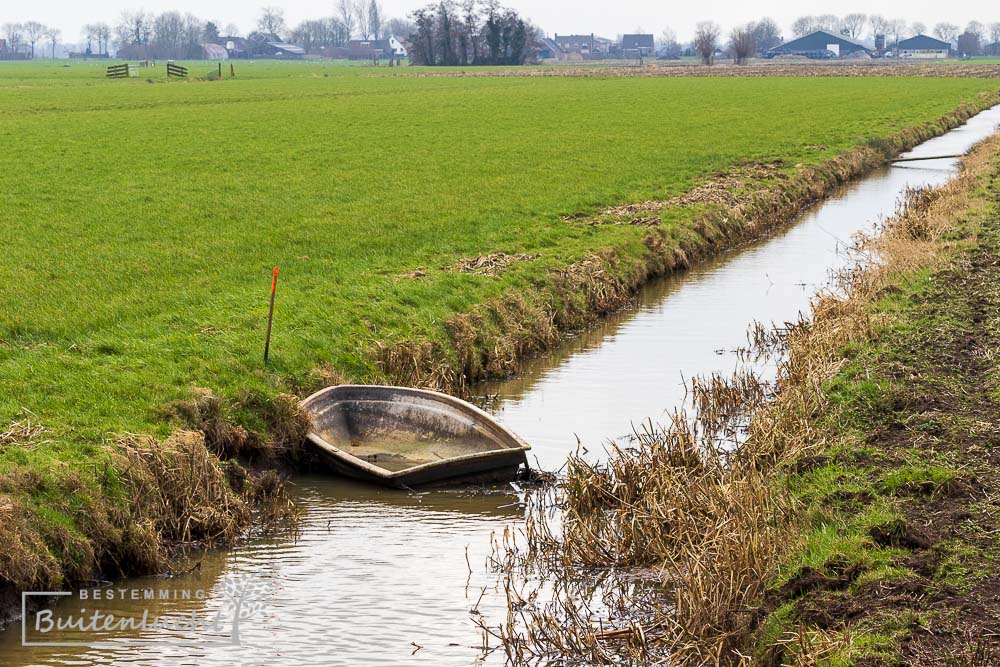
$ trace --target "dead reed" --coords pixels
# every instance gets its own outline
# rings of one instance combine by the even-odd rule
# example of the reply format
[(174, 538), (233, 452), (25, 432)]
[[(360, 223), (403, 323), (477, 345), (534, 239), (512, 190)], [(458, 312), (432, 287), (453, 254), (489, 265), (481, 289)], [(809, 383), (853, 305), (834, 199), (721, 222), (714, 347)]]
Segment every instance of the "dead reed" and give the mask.
[(4, 431), (0, 432), (0, 446), (11, 445), (27, 446), (35, 443), (36, 438), (45, 431), (44, 426), (32, 422), (30, 418), (10, 423)]
[(179, 431), (163, 442), (139, 436), (127, 436), (119, 442), (122, 475), (131, 495), (125, 541), (128, 547), (130, 565), (144, 571), (159, 571), (169, 562), (167, 545), (231, 541), (245, 528), (251, 517), (250, 508), (244, 499), (229, 488), (223, 468), (206, 447), (202, 433)]

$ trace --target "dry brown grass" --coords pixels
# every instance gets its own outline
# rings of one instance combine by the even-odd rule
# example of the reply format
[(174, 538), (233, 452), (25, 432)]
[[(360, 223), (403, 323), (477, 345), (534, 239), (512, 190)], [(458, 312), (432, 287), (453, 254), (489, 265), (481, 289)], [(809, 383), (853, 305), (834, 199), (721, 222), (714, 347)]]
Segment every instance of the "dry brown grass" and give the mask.
[[(273, 397), (266, 397), (257, 393), (245, 392), (227, 403), (207, 389), (196, 388), (190, 398), (173, 402), (163, 408), (164, 416), (204, 435), (206, 447), (222, 459), (240, 458), (245, 460), (275, 464), (282, 461), (293, 463), (297, 460), (301, 444), (308, 434), (310, 427), (309, 418), (296, 397), (288, 394), (278, 394)], [(262, 419), (265, 429), (261, 432), (251, 430), (239, 423), (237, 414), (241, 412), (253, 414)], [(312, 379), (320, 383), (340, 383), (341, 377), (318, 368)]]
[(509, 254), (500, 252), (460, 259), (451, 269), (458, 272), (489, 276), (497, 276), (503, 273), (511, 266), (516, 263), (531, 261), (538, 258), (538, 254)]
[(0, 589), (5, 581), (19, 590), (25, 590), (27, 586), (38, 585), (40, 590), (48, 590), (45, 586), (56, 585), (61, 581), (60, 567), (37, 530), (28, 525), (28, 516), (16, 500), (8, 495), (0, 494), (0, 542), (4, 545), (0, 552)]
[(249, 504), (229, 487), (222, 466), (206, 447), (204, 435), (197, 432), (179, 431), (163, 442), (140, 436), (129, 436), (118, 442), (123, 477), (130, 491), (129, 519), (125, 527), (124, 541), (128, 567), (140, 571), (161, 571), (168, 563), (168, 545), (227, 542), (235, 538), (249, 523), (251, 516)]
[[(656, 568), (652, 580), (664, 593), (657, 603), (619, 578), (616, 603), (592, 614), (585, 595), (566, 593), (568, 585), (556, 586), (551, 605), (539, 606), (521, 591), (507, 595), (512, 607), (507, 623), (485, 630), (501, 640), (513, 663), (555, 658), (568, 664), (665, 661), (670, 664), (739, 664), (747, 660), (740, 652), (753, 635), (767, 584), (797, 538), (795, 508), (776, 482), (784, 467), (826, 445), (816, 419), (826, 405), (821, 385), (843, 366), (841, 351), (846, 344), (870, 337), (877, 324), (871, 306), (900, 275), (941, 264), (949, 255), (949, 233), (971, 205), (970, 193), (1000, 151), (1000, 134), (981, 144), (964, 162), (963, 171), (942, 189), (910, 193), (898, 217), (887, 222), (878, 236), (859, 241), (859, 263), (841, 275), (838, 292), (821, 294), (814, 299), (811, 320), (803, 320), (776, 332), (752, 331), (750, 337), (765, 347), (782, 351), (775, 398), (765, 401), (768, 390), (749, 376), (701, 379), (694, 383), (695, 416), (676, 415), (670, 427), (639, 432), (634, 445), (612, 448), (607, 462), (596, 465), (574, 456), (554, 503), (563, 509), (556, 522), (548, 508), (534, 507), (526, 526), (527, 555), (497, 557), (508, 565), (545, 564), (552, 577), (601, 569)], [(825, 657), (850, 649), (850, 633), (831, 634), (803, 631), (780, 640), (800, 664), (820, 664)], [(593, 624), (594, 618), (617, 619), (613, 627)], [(745, 434), (731, 424), (749, 418)], [(629, 608), (642, 619), (622, 613)]]
[(33, 423), (30, 419), (25, 419), (20, 421), (15, 421), (8, 425), (4, 431), (0, 432), (0, 447), (7, 445), (27, 446), (35, 444), (37, 439), (45, 430), (44, 426), (37, 423)]

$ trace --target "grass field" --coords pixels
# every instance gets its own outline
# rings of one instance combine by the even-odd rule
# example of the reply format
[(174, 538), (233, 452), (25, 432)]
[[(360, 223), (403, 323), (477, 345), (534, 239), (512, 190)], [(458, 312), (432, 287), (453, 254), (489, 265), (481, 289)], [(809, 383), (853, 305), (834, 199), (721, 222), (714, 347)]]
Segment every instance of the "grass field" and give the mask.
[[(27, 468), (63, 474), (57, 460), (83, 471), (99, 444), (125, 431), (164, 435), (173, 427), (163, 419), (161, 407), (203, 386), (226, 398), (248, 389), (267, 396), (294, 387), (322, 363), (360, 382), (380, 377), (369, 351), (375, 341), (418, 335), (443, 338), (443, 320), (501, 293), (542, 282), (550, 269), (565, 266), (594, 249), (612, 247), (633, 255), (642, 252), (642, 227), (570, 225), (559, 216), (608, 205), (677, 195), (708, 175), (745, 161), (818, 162), (868, 140), (942, 115), (1000, 84), (991, 80), (879, 78), (822, 79), (416, 78), (409, 71), (304, 63), (237, 63), (237, 79), (166, 82), (162, 66), (135, 80), (107, 81), (101, 64), (0, 63), (0, 142), (8, 148), (0, 175), (0, 220), (4, 229), (0, 279), (0, 426), (27, 418), (45, 426), (44, 445), (0, 448), (0, 475)], [(497, 278), (445, 270), (459, 259), (496, 251), (539, 254)], [(271, 366), (264, 368), (261, 359), (271, 267), (281, 267)], [(42, 508), (60, 494), (41, 484), (25, 502)], [(679, 208), (663, 220), (666, 226), (688, 224), (693, 214)], [(70, 507), (48, 512), (52, 521), (72, 523)], [(190, 62), (192, 76), (208, 75), (212, 65)], [(403, 277), (420, 267), (428, 273), (420, 280)]]

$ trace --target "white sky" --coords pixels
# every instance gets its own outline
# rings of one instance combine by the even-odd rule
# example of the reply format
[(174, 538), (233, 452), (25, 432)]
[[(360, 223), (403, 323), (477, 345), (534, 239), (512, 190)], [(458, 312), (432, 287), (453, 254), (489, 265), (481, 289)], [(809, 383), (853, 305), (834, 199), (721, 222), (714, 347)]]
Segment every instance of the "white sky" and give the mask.
[[(803, 14), (831, 13), (841, 15), (855, 11), (904, 18), (909, 22), (919, 21), (931, 26), (943, 20), (962, 26), (973, 19), (986, 23), (1000, 22), (1000, 2), (992, 0), (840, 0), (819, 4), (807, 4), (794, 0), (778, 0), (767, 3), (753, 3), (742, 0), (706, 0), (694, 3), (669, 3), (661, 0), (504, 0), (504, 4), (520, 11), (549, 34), (593, 33), (612, 38), (640, 27), (658, 36), (664, 27), (670, 26), (682, 40), (689, 39), (698, 21), (713, 20), (727, 28), (762, 16), (770, 16), (779, 22), (787, 34), (791, 21)], [(63, 29), (63, 41), (79, 40), (80, 25), (104, 20), (113, 26), (124, 8), (158, 12), (170, 9), (192, 13), (206, 20), (213, 20), (222, 27), (235, 22), (244, 34), (254, 28), (260, 6), (271, 5), (283, 8), (289, 26), (302, 20), (333, 15), (334, 0), (145, 0), (4, 0), (0, 5), (0, 22), (36, 20)], [(381, 0), (386, 17), (404, 16), (415, 8), (428, 4), (425, 0)]]

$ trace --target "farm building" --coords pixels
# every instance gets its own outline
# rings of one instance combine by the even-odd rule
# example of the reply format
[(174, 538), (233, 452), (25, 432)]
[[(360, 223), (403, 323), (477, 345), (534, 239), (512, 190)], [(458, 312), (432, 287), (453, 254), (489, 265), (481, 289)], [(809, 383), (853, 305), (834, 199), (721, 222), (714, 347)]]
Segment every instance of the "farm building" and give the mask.
[(622, 51), (638, 51), (641, 56), (651, 56), (655, 54), (655, 44), (654, 35), (650, 34), (631, 34), (622, 36), (621, 45)]
[(305, 50), (301, 47), (290, 43), (275, 41), (267, 41), (266, 48), (258, 57), (282, 59), (302, 59), (305, 55)]
[(948, 57), (952, 46), (947, 42), (922, 34), (908, 39), (902, 40), (896, 46), (896, 56), (901, 59), (918, 59), (925, 60), (944, 59)]
[(778, 56), (793, 55), (819, 59), (832, 58), (842, 58), (854, 54), (869, 53), (870, 49), (863, 44), (848, 37), (820, 30), (782, 44), (768, 51), (764, 56), (771, 58)]
[(211, 43), (202, 45), (204, 60), (221, 61), (229, 59), (229, 53), (225, 47), (217, 44), (212, 44)]
[(985, 54), (991, 56), (1000, 56), (1000, 41), (990, 44), (986, 45), (983, 49)]

